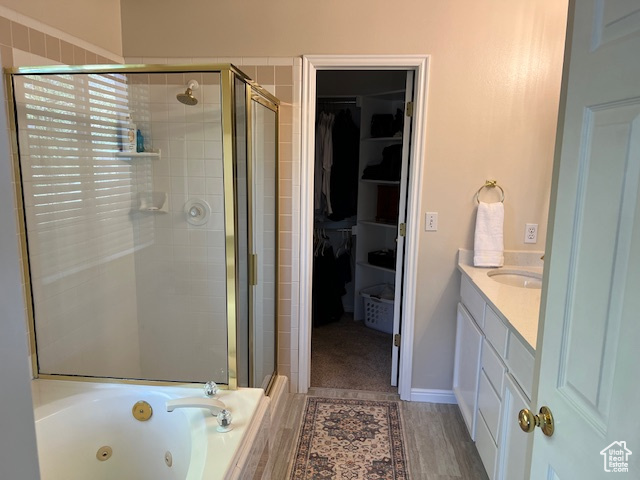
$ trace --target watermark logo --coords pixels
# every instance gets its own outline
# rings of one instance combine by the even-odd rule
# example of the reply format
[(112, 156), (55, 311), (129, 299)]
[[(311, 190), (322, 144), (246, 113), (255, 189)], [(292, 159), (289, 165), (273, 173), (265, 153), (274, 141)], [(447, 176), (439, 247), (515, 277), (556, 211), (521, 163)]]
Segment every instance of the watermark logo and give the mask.
[(626, 441), (615, 441), (603, 449), (600, 453), (604, 459), (604, 471), (611, 473), (624, 473), (629, 471), (629, 461), (628, 457), (633, 453), (626, 447)]

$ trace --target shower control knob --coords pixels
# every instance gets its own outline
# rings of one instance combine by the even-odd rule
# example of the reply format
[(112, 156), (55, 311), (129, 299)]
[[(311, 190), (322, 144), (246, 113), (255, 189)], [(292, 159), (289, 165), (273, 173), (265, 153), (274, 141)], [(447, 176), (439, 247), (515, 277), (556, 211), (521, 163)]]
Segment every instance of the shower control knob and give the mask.
[(232, 419), (230, 410), (223, 409), (217, 416), (217, 421), (219, 425), (217, 428), (217, 431), (222, 432), (227, 432), (232, 429), (231, 424)]
[(184, 207), (184, 212), (186, 220), (190, 225), (200, 226), (206, 224), (210, 217), (211, 209), (208, 203), (204, 200), (197, 198), (189, 199)]
[(218, 393), (219, 389), (216, 383), (212, 381), (208, 381), (204, 386), (204, 392), (207, 397), (212, 397), (216, 395)]

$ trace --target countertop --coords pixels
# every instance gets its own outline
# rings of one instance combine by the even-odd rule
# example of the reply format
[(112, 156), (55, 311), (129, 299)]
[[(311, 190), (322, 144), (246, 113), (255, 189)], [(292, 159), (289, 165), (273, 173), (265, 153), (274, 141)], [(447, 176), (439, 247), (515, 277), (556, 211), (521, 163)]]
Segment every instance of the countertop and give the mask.
[[(477, 288), (490, 306), (513, 332), (522, 339), (533, 355), (535, 352), (541, 296), (541, 290), (509, 286), (492, 280), (486, 273), (496, 268), (473, 267), (473, 251), (459, 249), (458, 268)], [(503, 269), (514, 269), (542, 273), (543, 263), (540, 257), (544, 252), (505, 252), (505, 260)]]

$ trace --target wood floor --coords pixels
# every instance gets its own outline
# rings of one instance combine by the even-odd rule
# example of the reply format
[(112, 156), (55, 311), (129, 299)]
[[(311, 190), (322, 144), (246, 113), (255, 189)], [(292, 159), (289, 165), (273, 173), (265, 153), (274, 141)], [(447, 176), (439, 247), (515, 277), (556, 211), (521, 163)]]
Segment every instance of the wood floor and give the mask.
[[(410, 476), (411, 480), (488, 480), (477, 451), (468, 434), (457, 405), (432, 404), (412, 402), (400, 402)], [(288, 397), (284, 418), (272, 452), (274, 460), (271, 479), (276, 480), (288, 480), (289, 471), (297, 444), (297, 438), (301, 424), (306, 395), (302, 394), (293, 394)], [(308, 391), (310, 396), (368, 399), (373, 400), (400, 400), (397, 394), (321, 388), (312, 388)]]

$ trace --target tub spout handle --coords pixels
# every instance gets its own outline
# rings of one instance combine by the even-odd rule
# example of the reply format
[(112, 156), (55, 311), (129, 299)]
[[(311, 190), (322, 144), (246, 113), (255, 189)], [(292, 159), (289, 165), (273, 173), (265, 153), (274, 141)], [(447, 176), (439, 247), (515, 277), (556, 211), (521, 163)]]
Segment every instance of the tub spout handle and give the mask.
[(194, 397), (188, 397), (184, 398), (173, 399), (166, 402), (166, 407), (168, 412), (172, 412), (177, 408), (202, 408), (210, 411), (211, 415), (216, 416), (222, 411), (227, 409), (226, 408), (225, 404), (219, 400), (210, 398)]

